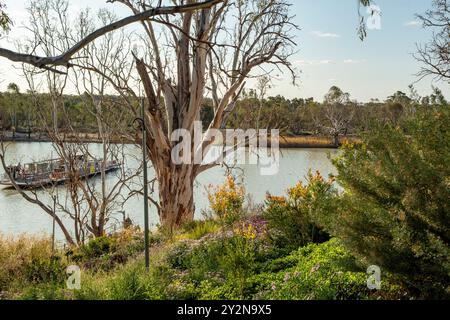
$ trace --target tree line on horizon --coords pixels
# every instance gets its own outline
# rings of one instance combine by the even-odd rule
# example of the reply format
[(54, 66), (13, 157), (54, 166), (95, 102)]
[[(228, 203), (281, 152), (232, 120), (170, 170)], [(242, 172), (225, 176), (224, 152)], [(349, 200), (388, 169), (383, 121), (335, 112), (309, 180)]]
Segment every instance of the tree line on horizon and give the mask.
[[(280, 95), (264, 97), (259, 94), (257, 89), (251, 89), (243, 93), (242, 98), (238, 101), (235, 112), (230, 115), (223, 128), (242, 129), (279, 129), (282, 134), (288, 136), (322, 135), (337, 136), (358, 135), (369, 130), (373, 123), (385, 123), (398, 124), (402, 117), (411, 113), (418, 107), (431, 107), (439, 105), (447, 105), (448, 102), (440, 89), (434, 86), (431, 95), (421, 97), (412, 85), (408, 94), (401, 91), (396, 92), (383, 101), (376, 99), (363, 103), (349, 98), (351, 94), (343, 92), (338, 86), (332, 86), (321, 103), (312, 98), (297, 98), (289, 99)], [(28, 92), (22, 92), (16, 83), (10, 83), (5, 92), (0, 92), (0, 130), (12, 132), (33, 133), (44, 133), (47, 125), (53, 121), (51, 112), (42, 112), (46, 107), (50, 109), (51, 99), (50, 95), (45, 93), (35, 94)], [(69, 126), (81, 133), (95, 133), (97, 129), (96, 107), (81, 95), (63, 95), (64, 109), (59, 111), (58, 126), (62, 133)], [(134, 117), (131, 113), (123, 115), (123, 109), (119, 111), (113, 102), (107, 112), (116, 122), (120, 113), (122, 119), (115, 125), (133, 130), (131, 126)], [(211, 98), (204, 98), (201, 114), (201, 120), (206, 126), (215, 115)], [(120, 100), (115, 96), (108, 96), (111, 101)]]

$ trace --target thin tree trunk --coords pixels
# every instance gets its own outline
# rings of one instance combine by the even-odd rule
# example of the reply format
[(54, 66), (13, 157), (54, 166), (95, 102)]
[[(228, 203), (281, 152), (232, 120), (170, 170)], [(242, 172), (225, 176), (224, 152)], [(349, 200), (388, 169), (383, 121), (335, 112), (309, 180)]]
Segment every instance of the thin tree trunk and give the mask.
[(339, 139), (339, 134), (334, 134), (333, 137), (334, 146), (337, 148), (338, 148), (340, 144)]

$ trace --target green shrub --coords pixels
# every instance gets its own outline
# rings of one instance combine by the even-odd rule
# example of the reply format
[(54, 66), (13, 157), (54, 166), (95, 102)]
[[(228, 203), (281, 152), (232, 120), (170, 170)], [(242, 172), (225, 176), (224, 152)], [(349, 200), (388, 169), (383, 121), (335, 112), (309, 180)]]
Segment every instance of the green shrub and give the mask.
[(189, 268), (191, 264), (192, 252), (192, 247), (190, 242), (186, 241), (180, 241), (166, 248), (165, 258), (167, 265), (174, 269), (185, 270)]
[(21, 300), (61, 300), (65, 299), (69, 297), (61, 287), (61, 286), (54, 283), (38, 283), (40, 284), (35, 284), (25, 287), (17, 298)]
[(28, 282), (33, 283), (62, 283), (66, 278), (66, 272), (67, 264), (63, 262), (61, 257), (57, 256), (53, 256), (44, 258), (40, 257), (35, 257), (31, 259), (30, 263), (24, 266), (24, 274)]
[(108, 281), (113, 277), (107, 274), (102, 271), (91, 272), (88, 270), (83, 270), (81, 281), (81, 286), (80, 290), (71, 291), (72, 295), (72, 299), (79, 300), (105, 300), (109, 299), (108, 295), (109, 285)]
[(86, 258), (95, 258), (100, 257), (104, 255), (108, 255), (111, 251), (114, 245), (114, 238), (110, 237), (102, 236), (104, 237), (99, 237), (89, 241), (86, 245), (81, 246), (80, 250)]
[(281, 259), (280, 262), (284, 260), (289, 266), (294, 260), (298, 263), (294, 267), (280, 271), (274, 281), (269, 286), (266, 280), (266, 287), (258, 294), (262, 297), (267, 299), (296, 300), (310, 300), (323, 299), (327, 300), (342, 299), (362, 299), (367, 297), (370, 293), (366, 283), (367, 277), (366, 272), (354, 272), (357, 270), (354, 258), (338, 243), (336, 239), (333, 239), (328, 242), (321, 244), (311, 244), (292, 253), (290, 257)]
[(224, 249), (223, 254), (219, 256), (219, 263), (222, 270), (230, 282), (235, 284), (236, 287), (241, 299), (245, 299), (245, 290), (247, 282), (247, 278), (251, 276), (255, 269), (255, 252), (257, 249), (253, 239), (249, 239), (240, 235), (238, 235), (233, 237), (226, 239), (224, 243)]
[(339, 209), (330, 221), (328, 230), (341, 239), (350, 251), (368, 263), (380, 266), (383, 270), (397, 275), (411, 290), (415, 296), (425, 298), (446, 298), (450, 297), (450, 113), (448, 106), (437, 109), (419, 112), (416, 116), (406, 122), (403, 128), (386, 125), (379, 125), (365, 137), (362, 144), (345, 145), (341, 156), (334, 162), (339, 172), (338, 181), (344, 187), (345, 192), (340, 201)]
[[(250, 232), (248, 228), (243, 225), (234, 231), (211, 238), (198, 241), (182, 241), (170, 246), (166, 248), (165, 256), (163, 260), (166, 266), (174, 270), (175, 274), (179, 273), (183, 274), (182, 279), (175, 277), (174, 283), (180, 288), (186, 288), (178, 292), (178, 296), (182, 294), (189, 296), (197, 295), (200, 297), (211, 297), (211, 295), (193, 290), (190, 290), (191, 285), (198, 286), (214, 285), (218, 287), (231, 286), (234, 288), (232, 294), (226, 289), (228, 293), (222, 297), (227, 299), (234, 298), (244, 298), (247, 279), (259, 268), (256, 259), (260, 250), (259, 244), (254, 237), (254, 233)], [(218, 291), (214, 294), (219, 295)], [(172, 292), (170, 296), (175, 295)]]
[[(202, 242), (201, 244), (193, 248), (190, 258), (189, 271), (191, 278), (195, 281), (201, 281), (205, 279), (211, 278), (221, 272), (219, 259), (224, 253), (224, 240), (225, 239), (221, 238), (211, 240)], [(220, 274), (221, 278), (225, 275)]]
[(95, 270), (101, 270), (106, 271), (111, 270), (116, 266), (125, 264), (130, 259), (142, 253), (144, 249), (143, 233), (137, 228), (129, 228), (107, 237), (106, 236), (93, 239), (78, 248), (72, 248), (67, 252), (67, 256), (75, 263), (81, 265), (84, 269)]
[(199, 300), (238, 300), (242, 299), (242, 294), (239, 289), (235, 284), (235, 283), (230, 281), (226, 282), (219, 283), (215, 281), (206, 280), (202, 281), (199, 287)]
[(332, 210), (334, 198), (336, 194), (336, 190), (333, 186), (333, 180), (325, 181), (318, 172), (315, 176), (309, 171), (308, 178), (308, 185), (305, 186), (300, 182), (294, 187), (288, 190), (287, 197), (275, 197), (269, 196), (266, 203), (266, 208), (262, 215), (268, 221), (269, 236), (273, 243), (280, 248), (284, 248), (289, 252), (307, 244), (312, 242), (319, 243), (329, 240), (329, 235), (323, 229), (322, 225), (318, 225), (315, 218), (322, 212), (328, 212)]
[(261, 270), (262, 272), (275, 273), (285, 270), (289, 269), (297, 265), (298, 261), (297, 257), (294, 255), (289, 255), (287, 256), (275, 259), (269, 259), (262, 265)]

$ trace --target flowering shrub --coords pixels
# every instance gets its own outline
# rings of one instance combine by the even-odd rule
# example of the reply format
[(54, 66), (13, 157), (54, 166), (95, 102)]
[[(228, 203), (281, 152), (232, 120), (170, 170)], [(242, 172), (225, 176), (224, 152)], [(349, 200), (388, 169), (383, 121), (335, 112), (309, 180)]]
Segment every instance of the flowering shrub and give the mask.
[(250, 223), (243, 222), (240, 226), (234, 229), (234, 233), (235, 235), (243, 237), (243, 238), (248, 240), (252, 240), (256, 239), (257, 235), (258, 235), (256, 230), (254, 226)]
[(322, 226), (318, 223), (316, 218), (320, 216), (324, 220), (326, 216), (323, 212), (329, 213), (333, 212), (333, 204), (336, 191), (333, 185), (335, 179), (325, 180), (317, 171), (315, 175), (309, 172), (307, 186), (300, 182), (295, 186), (287, 191), (287, 197), (278, 197), (268, 196), (266, 202), (266, 208), (263, 215), (268, 222), (269, 236), (277, 246), (292, 250), (312, 242), (320, 243), (328, 240), (329, 236), (322, 230)]
[(226, 224), (231, 224), (241, 218), (243, 213), (242, 207), (244, 203), (245, 193), (244, 187), (237, 185), (235, 180), (232, 176), (228, 176), (224, 184), (220, 186), (216, 187), (209, 186), (208, 191), (208, 199), (213, 212), (220, 220)]
[(308, 176), (308, 185), (304, 185), (300, 180), (295, 187), (288, 189), (287, 193), (288, 195), (288, 201), (291, 205), (296, 206), (301, 206), (303, 201), (311, 202), (320, 198), (321, 196), (329, 194), (333, 189), (333, 183), (335, 182), (335, 178), (333, 177), (326, 181), (322, 176), (318, 170), (314, 175), (310, 170)]
[(255, 216), (253, 216), (248, 219), (247, 223), (251, 225), (254, 230), (255, 230), (257, 237), (262, 237), (266, 235), (267, 233), (267, 220), (263, 217), (259, 215)]

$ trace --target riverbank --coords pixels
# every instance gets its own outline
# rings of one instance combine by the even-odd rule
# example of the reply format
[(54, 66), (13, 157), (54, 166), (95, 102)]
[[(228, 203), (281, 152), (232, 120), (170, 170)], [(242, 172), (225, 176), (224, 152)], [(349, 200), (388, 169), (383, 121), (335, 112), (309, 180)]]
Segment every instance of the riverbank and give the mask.
[[(14, 132), (7, 131), (0, 136), (0, 140), (7, 142), (52, 142), (51, 138), (45, 133), (39, 132), (26, 133), (22, 132)], [(73, 133), (60, 133), (60, 139), (65, 142), (94, 143), (102, 143), (102, 140), (97, 133), (86, 133), (82, 132), (77, 134)], [(116, 143), (133, 144), (133, 140), (129, 137), (116, 135), (109, 138), (110, 143)]]
[[(338, 148), (335, 143), (334, 138), (330, 136), (312, 135), (307, 136), (281, 136), (279, 144), (280, 148), (288, 149), (303, 148), (309, 148), (334, 149)], [(3, 141), (10, 142), (51, 142), (51, 139), (45, 133), (19, 133), (5, 132), (1, 137)], [(81, 133), (77, 134), (72, 133), (68, 134), (62, 134), (62, 139), (67, 142), (96, 143), (102, 143), (101, 138), (95, 133)], [(110, 142), (115, 143), (134, 144), (135, 142), (128, 136), (114, 136), (110, 138)], [(339, 138), (339, 143), (340, 145), (346, 142), (357, 142), (361, 140), (358, 136), (351, 135), (353, 136), (344, 136)]]
[[(339, 148), (335, 143), (333, 137), (327, 136), (322, 136), (312, 135), (310, 136), (284, 136), (280, 137), (280, 147), (288, 149), (293, 148), (312, 148), (335, 149)], [(362, 140), (357, 136), (347, 136), (339, 138), (339, 146), (346, 142), (358, 142)]]

